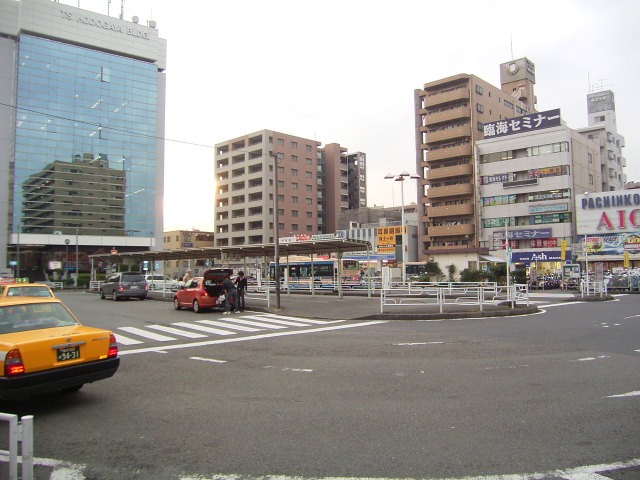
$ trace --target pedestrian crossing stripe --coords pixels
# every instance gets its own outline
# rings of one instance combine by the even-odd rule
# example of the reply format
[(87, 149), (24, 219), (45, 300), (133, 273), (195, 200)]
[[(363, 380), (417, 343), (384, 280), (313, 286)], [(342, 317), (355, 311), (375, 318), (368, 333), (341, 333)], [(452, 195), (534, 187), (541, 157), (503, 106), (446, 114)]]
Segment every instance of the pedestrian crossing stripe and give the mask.
[[(116, 342), (124, 346), (141, 344), (148, 340), (163, 342), (176, 341), (180, 336), (194, 339), (206, 338), (210, 335), (219, 335), (224, 336), (235, 335), (239, 332), (258, 332), (264, 330), (278, 330), (290, 327), (307, 327), (313, 325), (321, 325), (335, 323), (335, 321), (316, 320), (271, 314), (262, 315), (246, 315), (230, 317), (220, 321), (212, 320), (198, 320), (193, 323), (189, 322), (175, 322), (170, 325), (147, 325), (143, 328), (133, 327), (117, 327)], [(125, 335), (131, 333), (135, 337)], [(133, 338), (140, 337), (143, 339)]]

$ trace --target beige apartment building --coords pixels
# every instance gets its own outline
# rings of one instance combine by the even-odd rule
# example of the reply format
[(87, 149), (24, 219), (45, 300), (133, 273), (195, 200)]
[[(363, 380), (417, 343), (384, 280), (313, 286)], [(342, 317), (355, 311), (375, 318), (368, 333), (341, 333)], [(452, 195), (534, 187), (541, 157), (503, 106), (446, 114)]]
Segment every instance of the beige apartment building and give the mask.
[(480, 243), (478, 181), (478, 169), (476, 162), (475, 142), (484, 138), (483, 125), (488, 122), (524, 115), (535, 111), (536, 98), (534, 94), (535, 74), (534, 64), (525, 58), (500, 64), (501, 88), (496, 87), (474, 75), (460, 74), (427, 83), (420, 89), (415, 91), (416, 170), (422, 178), (419, 182), (418, 201), (422, 206), (418, 239), (421, 260), (434, 260), (444, 265), (460, 262), (452, 259), (467, 258), (469, 268), (474, 268), (479, 259), (479, 255), (488, 252)]
[(215, 224), (216, 246), (233, 246), (274, 242), (274, 194), (277, 190), (278, 238), (302, 234), (309, 235), (331, 233), (337, 231), (338, 211), (349, 209), (353, 205), (366, 206), (366, 155), (362, 152), (348, 153), (346, 148), (334, 143), (321, 147), (321, 142), (269, 130), (262, 130), (217, 144), (215, 156), (216, 187), (215, 194)]

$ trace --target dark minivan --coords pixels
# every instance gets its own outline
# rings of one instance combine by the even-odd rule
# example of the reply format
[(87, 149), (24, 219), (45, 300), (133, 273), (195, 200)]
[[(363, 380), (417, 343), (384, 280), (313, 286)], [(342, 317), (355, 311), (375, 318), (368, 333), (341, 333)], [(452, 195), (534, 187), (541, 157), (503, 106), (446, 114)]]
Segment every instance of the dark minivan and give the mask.
[(136, 297), (143, 301), (146, 297), (148, 292), (148, 287), (144, 275), (140, 272), (117, 272), (107, 276), (100, 288), (100, 299), (110, 298), (116, 301), (122, 298)]

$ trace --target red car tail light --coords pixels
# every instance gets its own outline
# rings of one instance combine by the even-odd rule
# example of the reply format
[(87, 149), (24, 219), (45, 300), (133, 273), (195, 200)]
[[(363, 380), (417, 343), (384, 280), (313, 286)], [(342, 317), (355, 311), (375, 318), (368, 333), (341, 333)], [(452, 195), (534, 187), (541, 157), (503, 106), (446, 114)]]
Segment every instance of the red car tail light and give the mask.
[(5, 358), (5, 376), (9, 376), (24, 373), (25, 369), (21, 356), (20, 352), (17, 348), (8, 352)]
[(110, 335), (109, 344), (108, 357), (116, 357), (118, 354), (118, 349), (115, 336), (116, 335), (112, 334)]
[(120, 286), (119, 285), (118, 290), (122, 291), (126, 289), (125, 288), (124, 286)]
[(208, 292), (204, 289), (203, 288), (200, 292), (200, 295), (204, 296), (208, 296)]

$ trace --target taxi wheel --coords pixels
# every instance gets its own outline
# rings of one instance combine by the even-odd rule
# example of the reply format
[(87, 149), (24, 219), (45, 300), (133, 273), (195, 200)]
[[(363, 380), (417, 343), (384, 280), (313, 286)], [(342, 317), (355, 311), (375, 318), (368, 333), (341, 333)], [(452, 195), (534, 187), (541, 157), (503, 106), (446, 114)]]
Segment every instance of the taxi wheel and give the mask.
[(201, 309), (198, 301), (196, 300), (194, 300), (193, 305), (193, 309), (194, 313), (200, 313), (201, 311)]
[(173, 300), (175, 310), (180, 310), (181, 308), (177, 297), (174, 297), (174, 302)]
[(100, 293), (100, 299), (104, 299), (106, 298), (104, 294), (104, 292), (101, 288)]

